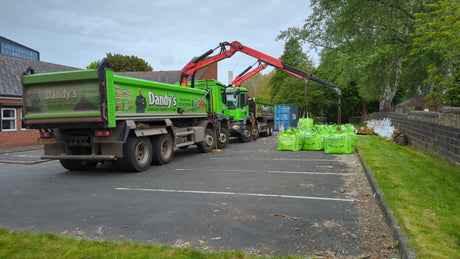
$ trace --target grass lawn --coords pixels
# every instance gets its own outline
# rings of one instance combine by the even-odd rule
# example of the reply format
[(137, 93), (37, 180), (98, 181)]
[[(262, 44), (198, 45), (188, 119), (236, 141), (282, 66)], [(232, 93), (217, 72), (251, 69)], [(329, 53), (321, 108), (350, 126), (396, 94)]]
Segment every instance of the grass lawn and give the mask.
[(32, 234), (24, 232), (12, 232), (0, 229), (0, 258), (147, 258), (195, 258), (212, 259), (217, 258), (230, 259), (249, 258), (241, 252), (234, 251), (228, 252), (209, 252), (209, 253), (188, 248), (184, 249), (155, 245), (139, 244), (127, 242), (119, 243), (108, 241), (96, 241), (82, 240), (62, 237), (54, 234)]
[(384, 203), (392, 209), (397, 222), (409, 239), (409, 246), (418, 254), (416, 258), (460, 258), (460, 168), (451, 164), (441, 157), (415, 149), (409, 146), (399, 146), (380, 137), (373, 135), (359, 135), (358, 140), (358, 146), (367, 166), (370, 170), (383, 194)]

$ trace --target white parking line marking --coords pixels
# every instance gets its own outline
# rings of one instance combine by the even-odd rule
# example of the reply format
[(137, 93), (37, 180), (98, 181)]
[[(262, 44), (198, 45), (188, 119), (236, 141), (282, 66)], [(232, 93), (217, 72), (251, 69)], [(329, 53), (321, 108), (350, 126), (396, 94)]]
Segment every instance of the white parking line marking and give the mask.
[[(265, 171), (259, 170), (254, 170), (234, 169), (223, 169), (207, 168), (203, 168), (198, 170), (201, 171), (205, 170), (209, 171), (213, 171), (234, 172), (260, 172), (276, 174), (294, 174), (315, 175), (350, 175), (350, 173), (344, 173), (324, 172), (307, 172), (287, 171), (273, 171), (269, 170)], [(183, 169), (177, 168), (174, 170), (179, 171), (192, 171), (197, 170), (199, 169)]]
[(12, 156), (25, 157), (38, 158), (41, 156), (37, 155), (14, 155)]
[(203, 194), (228, 195), (243, 196), (269, 197), (277, 198), (298, 199), (319, 200), (334, 201), (349, 202), (353, 202), (360, 201), (354, 199), (334, 198), (318, 197), (304, 196), (284, 195), (270, 194), (248, 193), (225, 192), (209, 191), (204, 191), (182, 190), (155, 189), (133, 188), (115, 188), (116, 190), (125, 191), (130, 191), (153, 192), (157, 192), (180, 193)]

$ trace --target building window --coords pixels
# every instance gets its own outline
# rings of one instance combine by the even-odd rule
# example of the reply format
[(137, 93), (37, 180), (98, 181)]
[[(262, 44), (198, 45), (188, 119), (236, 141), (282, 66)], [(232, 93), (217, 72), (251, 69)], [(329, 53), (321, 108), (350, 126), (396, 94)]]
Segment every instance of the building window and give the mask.
[(17, 130), (16, 119), (16, 109), (14, 108), (2, 108), (1, 111), (1, 121), (2, 131), (15, 131)]
[(35, 60), (39, 60), (39, 52), (20, 45), (10, 41), (4, 38), (0, 37), (0, 53), (7, 55), (13, 56), (30, 59)]

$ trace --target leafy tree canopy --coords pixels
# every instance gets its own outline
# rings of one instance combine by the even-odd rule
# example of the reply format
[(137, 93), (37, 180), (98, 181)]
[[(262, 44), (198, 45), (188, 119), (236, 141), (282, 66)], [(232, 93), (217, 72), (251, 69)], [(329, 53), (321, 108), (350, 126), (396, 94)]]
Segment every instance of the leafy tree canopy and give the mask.
[(440, 0), (425, 5), (425, 12), (416, 13), (416, 30), (414, 34), (414, 46), (413, 55), (420, 55), (433, 52), (438, 54), (438, 58), (428, 65), (429, 78), (425, 81), (432, 86), (432, 91), (429, 97), (433, 98), (433, 104), (443, 103), (452, 106), (460, 106), (460, 4), (458, 0)]
[[(290, 104), (297, 105), (299, 110), (299, 114), (306, 114), (308, 111), (308, 104), (306, 96), (307, 88), (304, 81), (293, 76), (281, 70), (277, 69), (273, 76), (270, 78), (269, 84), (272, 88), (270, 93), (271, 97), (271, 100), (278, 104)], [(285, 44), (284, 52), (280, 58), (283, 61), (287, 64), (305, 71), (311, 71), (313, 66), (307, 55), (303, 52), (302, 47), (297, 39), (291, 37)]]
[(258, 73), (255, 75), (251, 77), (242, 83), (241, 86), (247, 88), (248, 90), (249, 95), (261, 100), (265, 101), (269, 101), (270, 99), (270, 91), (271, 89), (269, 85), (269, 82), (272, 77), (275, 73), (275, 70), (273, 70), (267, 74)]
[[(417, 20), (420, 14), (430, 14), (429, 9), (438, 11), (445, 3), (449, 3), (442, 13), (452, 15), (449, 19), (442, 20), (439, 13), (431, 13), (432, 18), (445, 22), (446, 28), (453, 28), (448, 33), (455, 38), (459, 36), (458, 14), (453, 11), (455, 4), (458, 11), (458, 1), (452, 1), (386, 0), (382, 1), (370, 0), (350, 0), (346, 1), (326, 0), (311, 0), (313, 14), (307, 18), (305, 24), (301, 27), (289, 28), (280, 34), (279, 39), (289, 40), (295, 38), (302, 42), (306, 42), (316, 49), (321, 49), (322, 69), (329, 67), (335, 72), (333, 82), (341, 86), (352, 86), (356, 88), (359, 95), (365, 101), (380, 100), (380, 111), (390, 111), (393, 100), (398, 91), (400, 98), (409, 97), (413, 94), (427, 92), (432, 82), (424, 81), (428, 76), (427, 66), (438, 60), (442, 51), (433, 47), (426, 48), (414, 56), (412, 52), (414, 41), (413, 35), (417, 27), (423, 26)], [(459, 46), (458, 42), (450, 44), (444, 44), (442, 50), (454, 54), (445, 58), (446, 62), (453, 59), (450, 64), (455, 64), (455, 56), (458, 63), (458, 51), (451, 51)], [(451, 76), (459, 72), (450, 69), (447, 74), (450, 80), (459, 81)], [(427, 26), (434, 26), (430, 21), (425, 21)], [(442, 35), (445, 28), (441, 27), (438, 31)], [(446, 37), (436, 37), (446, 40), (453, 40)], [(420, 40), (424, 45), (427, 40)], [(439, 91), (444, 94), (449, 91)], [(434, 2), (435, 7), (431, 7)]]
[[(130, 56), (118, 54), (107, 53), (106, 59), (110, 62), (111, 67), (113, 71), (118, 72), (125, 72), (146, 71), (153, 71), (152, 67), (144, 60), (135, 56)], [(100, 60), (91, 63), (87, 68), (92, 69), (96, 68), (100, 61)]]

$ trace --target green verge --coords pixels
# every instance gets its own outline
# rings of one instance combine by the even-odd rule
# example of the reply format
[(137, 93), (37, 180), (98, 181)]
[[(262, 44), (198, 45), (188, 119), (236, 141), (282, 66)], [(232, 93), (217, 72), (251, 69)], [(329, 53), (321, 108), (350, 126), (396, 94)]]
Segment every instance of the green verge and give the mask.
[(240, 252), (212, 252), (200, 251), (188, 248), (184, 249), (155, 245), (139, 244), (128, 242), (120, 243), (109, 241), (92, 241), (81, 239), (76, 239), (63, 237), (53, 234), (32, 234), (24, 232), (13, 232), (8, 230), (0, 229), (0, 258), (223, 258), (227, 259), (246, 258), (244, 254)]
[[(225, 259), (266, 258), (258, 256), (249, 256), (239, 251), (226, 251), (214, 252), (189, 248), (177, 248), (152, 244), (142, 244), (130, 242), (99, 241), (70, 238), (61, 236), (54, 234), (33, 234), (26, 232), (18, 232), (2, 229), (0, 229), (0, 258), (22, 258), (41, 258), (131, 258), (156, 259), (169, 258), (180, 259), (184, 258), (203, 259)], [(292, 256), (282, 257), (286, 259), (294, 259), (299, 257)]]
[(397, 223), (408, 237), (410, 246), (417, 254), (417, 258), (460, 258), (460, 168), (453, 165), (441, 157), (418, 150), (410, 146), (399, 146), (380, 137), (373, 135), (359, 135), (358, 140), (359, 150), (367, 166), (370, 170), (383, 194), (384, 203), (392, 210)]

